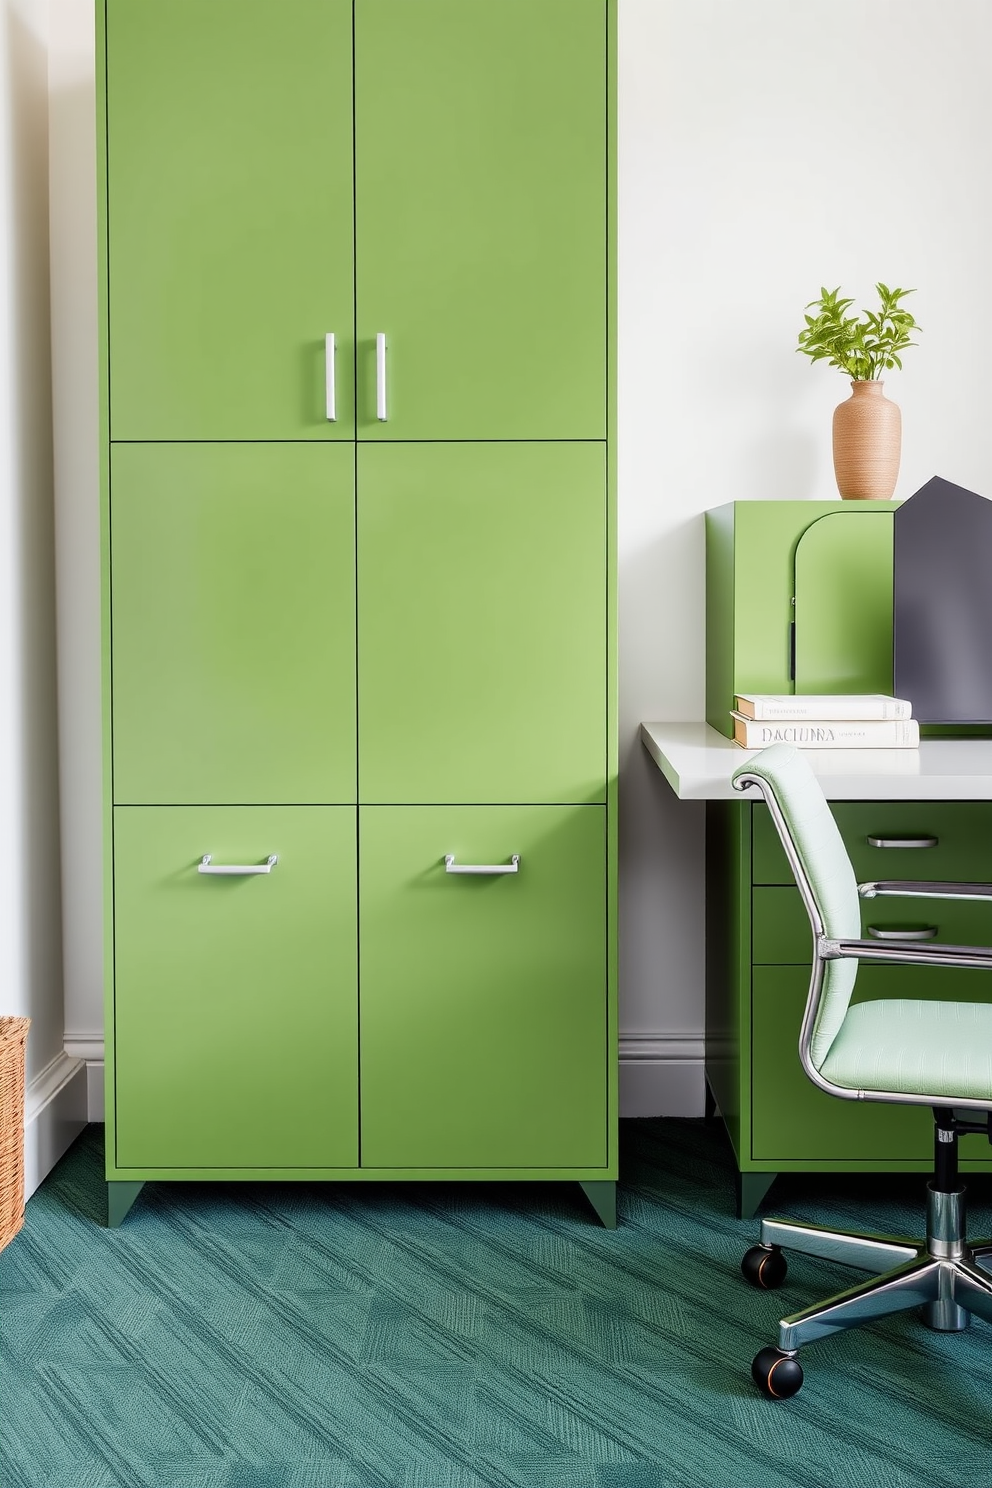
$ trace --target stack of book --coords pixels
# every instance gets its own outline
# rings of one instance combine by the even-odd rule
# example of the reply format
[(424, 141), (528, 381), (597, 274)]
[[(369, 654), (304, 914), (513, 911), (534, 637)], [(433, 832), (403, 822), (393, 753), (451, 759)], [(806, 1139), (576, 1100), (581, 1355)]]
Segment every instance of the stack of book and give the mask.
[(811, 749), (917, 748), (919, 744), (919, 724), (912, 716), (911, 702), (880, 694), (826, 695), (738, 694), (731, 712), (734, 722), (734, 741), (746, 749), (760, 749), (777, 742), (791, 743), (797, 747)]

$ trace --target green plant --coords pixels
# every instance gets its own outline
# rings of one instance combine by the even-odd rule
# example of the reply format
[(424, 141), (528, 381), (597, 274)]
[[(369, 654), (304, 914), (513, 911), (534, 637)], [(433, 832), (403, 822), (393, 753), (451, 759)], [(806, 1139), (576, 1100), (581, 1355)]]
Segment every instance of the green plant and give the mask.
[(916, 344), (910, 338), (910, 333), (919, 329), (912, 315), (900, 306), (900, 301), (914, 290), (890, 289), (880, 281), (875, 287), (880, 299), (879, 312), (865, 312), (858, 318), (845, 315), (854, 300), (839, 299), (840, 287), (833, 291), (821, 287), (821, 297), (806, 306), (806, 311), (815, 310), (815, 315), (805, 314), (805, 327), (800, 331), (798, 349), (814, 361), (825, 360), (858, 381), (875, 381), (884, 369), (903, 368), (899, 353)]

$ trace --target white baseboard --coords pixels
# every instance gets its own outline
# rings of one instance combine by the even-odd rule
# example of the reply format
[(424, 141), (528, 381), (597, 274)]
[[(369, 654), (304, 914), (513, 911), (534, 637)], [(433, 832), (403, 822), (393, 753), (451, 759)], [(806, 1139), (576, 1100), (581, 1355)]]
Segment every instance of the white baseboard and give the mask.
[(620, 1034), (619, 1043), (619, 1113), (621, 1117), (701, 1117), (704, 1113), (704, 1041), (702, 1035), (676, 1035), (653, 1033)]
[[(650, 1033), (620, 1035), (619, 1105), (621, 1117), (679, 1116), (684, 1117), (702, 1116), (704, 1111), (704, 1043), (701, 1035), (671, 1035)], [(104, 1117), (104, 1041), (96, 1039), (66, 1039), (66, 1053), (86, 1062), (88, 1089), (87, 1113), (89, 1121), (102, 1121)]]
[(103, 1038), (67, 1036), (64, 1041), (64, 1050), (67, 1055), (85, 1061), (87, 1074), (87, 1117), (90, 1122), (103, 1122), (105, 1118), (104, 1095), (104, 1068), (105, 1046)]
[(25, 1093), (25, 1199), (35, 1191), (88, 1122), (87, 1077), (85, 1062), (64, 1052), (58, 1055), (28, 1084)]

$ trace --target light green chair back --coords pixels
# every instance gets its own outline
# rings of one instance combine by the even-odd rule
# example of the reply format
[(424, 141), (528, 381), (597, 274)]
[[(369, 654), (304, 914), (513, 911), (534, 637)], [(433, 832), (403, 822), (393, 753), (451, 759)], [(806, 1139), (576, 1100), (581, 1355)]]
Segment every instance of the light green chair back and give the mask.
[[(735, 784), (744, 777), (754, 777), (760, 784), (787, 852), (789, 838), (805, 876), (819, 925), (811, 912), (812, 931), (840, 940), (859, 939), (862, 933), (858, 886), (845, 845), (814, 773), (798, 748), (778, 742), (742, 764), (732, 777)], [(819, 1071), (846, 1016), (858, 970), (855, 959), (839, 959), (826, 962), (821, 997), (814, 1025), (810, 1056)], [(776, 805), (782, 821), (776, 820)]]

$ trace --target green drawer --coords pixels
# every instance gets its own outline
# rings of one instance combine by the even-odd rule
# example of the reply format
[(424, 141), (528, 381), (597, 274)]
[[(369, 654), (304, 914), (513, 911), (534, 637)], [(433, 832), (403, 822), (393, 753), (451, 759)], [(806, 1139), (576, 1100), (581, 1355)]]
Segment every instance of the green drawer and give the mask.
[[(862, 934), (868, 937), (871, 928), (909, 930), (933, 926), (938, 933), (931, 939), (951, 944), (992, 945), (992, 905), (970, 902), (878, 898), (862, 901)], [(752, 961), (757, 965), (795, 964), (810, 966), (812, 954), (812, 939), (809, 921), (797, 889), (793, 886), (759, 886), (752, 890)], [(952, 971), (945, 974), (952, 976), (960, 975)]]
[[(751, 1159), (771, 1169), (782, 1163), (800, 1162), (881, 1167), (890, 1162), (918, 1161), (923, 1168), (932, 1161), (932, 1117), (928, 1107), (911, 1107), (843, 1100), (820, 1091), (806, 1076), (798, 1058), (798, 1039), (809, 979), (801, 967), (760, 966), (754, 970), (752, 1002), (752, 1124)], [(854, 1000), (913, 995), (942, 1001), (952, 995), (969, 1000), (992, 1000), (992, 974), (983, 972), (949, 973), (933, 968), (910, 969), (875, 965), (860, 972)], [(988, 1167), (988, 1145), (975, 1139), (963, 1142), (962, 1153), (964, 1160), (985, 1159), (981, 1166)]]
[[(859, 882), (880, 879), (992, 881), (992, 802), (831, 802), (831, 809), (846, 844)], [(767, 808), (760, 802), (753, 806), (752, 875), (755, 884), (792, 884), (793, 878)], [(923, 848), (877, 848), (868, 843), (870, 836), (887, 840), (936, 838), (935, 846)]]

